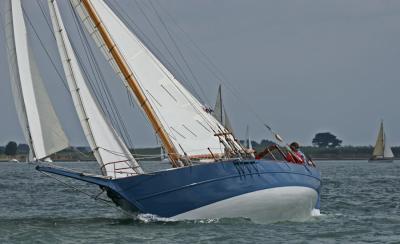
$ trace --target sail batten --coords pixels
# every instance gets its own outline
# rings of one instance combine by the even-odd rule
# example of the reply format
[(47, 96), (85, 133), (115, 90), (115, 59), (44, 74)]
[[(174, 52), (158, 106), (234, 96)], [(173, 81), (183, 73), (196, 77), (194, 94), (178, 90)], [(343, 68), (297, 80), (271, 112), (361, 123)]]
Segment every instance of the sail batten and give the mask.
[(58, 119), (45, 88), (36, 64), (32, 50), (28, 42), (27, 32), (22, 8), (22, 4), (20, 0), (6, 1), (8, 5), (6, 15), (6, 29), (7, 49), (9, 61), (9, 66), (13, 95), (19, 120), (27, 143), (29, 144), (31, 150), (30, 155), (30, 160), (35, 159), (43, 159), (56, 152), (68, 147), (68, 141)]
[[(161, 130), (166, 133), (167, 139), (160, 137), (165, 147), (169, 154), (171, 153), (168, 143), (170, 141), (175, 152), (180, 155), (188, 154), (188, 156), (205, 155), (210, 155), (210, 148), (213, 154), (220, 155), (224, 154), (225, 149), (221, 142), (221, 138), (214, 135), (225, 129), (210, 113), (206, 112), (203, 105), (178, 81), (173, 76), (165, 67), (125, 25), (113, 12), (103, 0), (89, 1), (70, 0), (79, 15), (83, 21), (86, 28), (105, 55), (107, 60), (111, 60), (111, 65), (115, 66), (115, 60), (110, 59), (112, 52), (118, 52), (127, 66), (142, 92), (144, 101), (148, 102), (155, 119), (160, 122), (160, 127), (152, 125), (157, 134)], [(107, 31), (107, 36), (112, 40), (105, 44), (108, 48), (111, 41), (114, 45), (111, 50), (105, 49), (104, 43), (108, 41), (104, 39), (105, 34), (101, 35), (95, 35), (97, 26), (90, 22), (89, 15), (86, 9), (89, 4), (99, 19), (99, 25)], [(152, 124), (152, 113), (148, 114), (145, 107), (143, 107)], [(234, 145), (235, 144), (233, 136), (227, 135)], [(137, 97), (140, 103), (142, 103), (142, 98)], [(204, 130), (205, 125), (209, 130)], [(124, 79), (128, 79), (125, 74)], [(201, 120), (201, 124), (197, 123)]]
[(144, 173), (140, 166), (131, 154), (128, 148), (105, 117), (91, 93), (86, 83), (75, 53), (64, 26), (58, 6), (57, 1), (53, 0), (48, 0), (51, 18), (59, 52), (62, 60), (64, 70), (72, 98), (82, 127), (86, 138), (97, 160), (101, 166), (103, 174), (114, 178), (120, 178)]

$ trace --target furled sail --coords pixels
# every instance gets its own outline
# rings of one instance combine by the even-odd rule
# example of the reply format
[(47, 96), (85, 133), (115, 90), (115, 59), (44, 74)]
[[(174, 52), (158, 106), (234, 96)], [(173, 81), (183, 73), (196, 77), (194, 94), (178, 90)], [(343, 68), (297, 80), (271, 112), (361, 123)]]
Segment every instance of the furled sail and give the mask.
[(117, 134), (115, 130), (106, 119), (91, 93), (86, 83), (62, 20), (57, 1), (53, 0), (49, 0), (48, 2), (54, 31), (65, 74), (67, 79), (70, 92), (82, 127), (88, 142), (95, 156), (101, 167), (103, 174), (114, 178), (120, 178), (143, 173), (141, 167), (133, 157), (127, 147), (122, 140)]
[(7, 49), (12, 90), (18, 116), (23, 132), (25, 138), (30, 147), (30, 160), (43, 159), (56, 152), (68, 147), (68, 141), (57, 117), (47, 93), (35, 62), (32, 50), (28, 43), (28, 39), (21, 1), (19, 0), (8, 0), (6, 3), (5, 22)]
[[(124, 61), (132, 72), (132, 75), (138, 83), (146, 99), (144, 102), (149, 102), (158, 120), (161, 124), (163, 129), (171, 140), (177, 153), (191, 157), (206, 155), (210, 155), (210, 151), (215, 155), (221, 155), (225, 153), (227, 145), (238, 148), (240, 147), (231, 135), (226, 134), (225, 128), (208, 112), (205, 109), (199, 101), (191, 95), (189, 91), (182, 86), (164, 66), (126, 26), (114, 13), (103, 0), (90, 1), (70, 0), (76, 11), (84, 23), (89, 33), (94, 39), (116, 71), (121, 73), (112, 55), (113, 49), (117, 48)], [(114, 48), (108, 47), (100, 33), (98, 28), (92, 20), (84, 5), (90, 4), (100, 21), (107, 31), (107, 36), (115, 44)], [(216, 134), (225, 134), (222, 136), (216, 136)], [(124, 80), (130, 78), (125, 76)], [(168, 147), (166, 148), (170, 154)]]

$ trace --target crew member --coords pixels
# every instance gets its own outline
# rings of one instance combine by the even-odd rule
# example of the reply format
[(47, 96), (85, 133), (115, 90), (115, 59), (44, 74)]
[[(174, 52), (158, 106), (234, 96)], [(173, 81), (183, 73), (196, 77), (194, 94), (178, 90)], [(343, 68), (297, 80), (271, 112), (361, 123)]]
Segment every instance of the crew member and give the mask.
[(296, 142), (292, 142), (290, 145), (290, 149), (291, 149), (286, 156), (286, 160), (290, 162), (302, 164), (307, 162), (307, 159), (305, 155), (299, 149), (299, 144)]

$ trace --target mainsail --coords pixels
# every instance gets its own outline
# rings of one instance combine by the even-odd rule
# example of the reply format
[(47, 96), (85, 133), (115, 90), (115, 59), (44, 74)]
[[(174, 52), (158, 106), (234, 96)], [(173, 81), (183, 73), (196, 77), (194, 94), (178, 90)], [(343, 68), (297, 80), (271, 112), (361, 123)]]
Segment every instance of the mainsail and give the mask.
[(373, 153), (373, 157), (378, 158), (393, 158), (394, 156), (392, 151), (389, 145), (386, 144), (386, 136), (384, 131), (383, 122), (383, 120), (380, 125), (380, 127), (378, 135), (374, 149)]
[[(240, 146), (219, 122), (209, 113), (205, 109), (201, 103), (179, 82), (174, 77), (164, 66), (126, 26), (113, 12), (103, 0), (90, 1), (70, 0), (73, 6), (85, 25), (88, 31), (116, 71), (123, 76), (123, 80), (134, 81), (139, 85), (139, 90), (132, 89), (153, 126), (155, 130), (159, 135), (171, 158), (171, 153), (193, 157), (208, 155), (223, 155), (229, 147), (239, 151)], [(113, 58), (122, 56), (123, 67), (129, 66), (123, 69), (119, 63)], [(169, 139), (174, 146), (169, 146)], [(162, 137), (166, 132), (167, 138)], [(97, 23), (92, 22), (94, 17)]]
[(68, 147), (68, 141), (57, 117), (47, 93), (35, 62), (32, 50), (28, 43), (28, 39), (22, 6), (20, 0), (10, 0), (6, 2), (5, 23), (8, 59), (12, 90), (19, 121), (25, 138), (30, 148), (30, 160), (36, 160), (43, 159), (56, 152)]
[(144, 173), (140, 166), (131, 154), (128, 148), (117, 134), (115, 130), (106, 119), (91, 93), (86, 83), (62, 20), (58, 5), (55, 0), (49, 0), (48, 2), (54, 31), (65, 74), (67, 79), (70, 92), (82, 127), (88, 142), (95, 156), (101, 167), (103, 174), (114, 178), (119, 178)]

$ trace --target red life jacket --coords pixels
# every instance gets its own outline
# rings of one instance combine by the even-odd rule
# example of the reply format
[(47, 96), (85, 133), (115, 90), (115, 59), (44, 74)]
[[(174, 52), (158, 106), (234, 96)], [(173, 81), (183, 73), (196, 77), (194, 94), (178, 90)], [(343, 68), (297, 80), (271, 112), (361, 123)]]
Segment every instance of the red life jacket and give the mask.
[(297, 151), (298, 152), (293, 152), (297, 156), (293, 156), (291, 152), (288, 152), (285, 157), (286, 161), (299, 164), (303, 164), (304, 162), (303, 158), (301, 153)]

